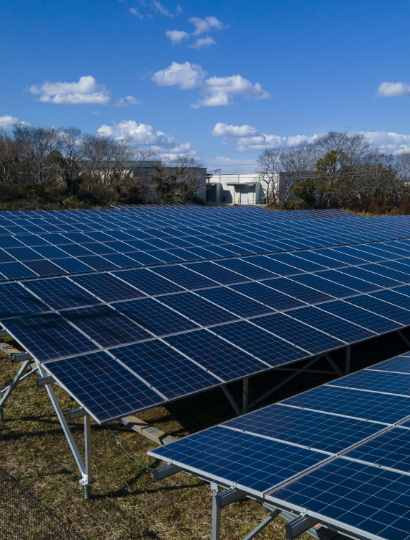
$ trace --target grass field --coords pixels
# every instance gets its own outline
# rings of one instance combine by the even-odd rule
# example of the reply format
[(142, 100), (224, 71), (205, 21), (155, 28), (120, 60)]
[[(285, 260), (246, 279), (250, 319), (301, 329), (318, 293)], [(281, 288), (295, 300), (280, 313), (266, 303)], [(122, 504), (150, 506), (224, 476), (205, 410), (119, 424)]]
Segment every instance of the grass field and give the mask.
[[(68, 446), (44, 388), (36, 388), (33, 378), (28, 378), (11, 396), (5, 409), (5, 421), (1, 427), (0, 464), (34, 494), (63, 521), (69, 523), (83, 540), (191, 539), (209, 539), (211, 522), (211, 492), (208, 485), (182, 472), (158, 483), (153, 482), (151, 472), (127, 457), (111, 435), (109, 427), (129, 452), (143, 463), (152, 468), (161, 464), (146, 455), (147, 450), (154, 447), (153, 443), (116, 422), (103, 426), (92, 422), (93, 468), (95, 483), (92, 487), (92, 500), (84, 501), (83, 488), (78, 485), (79, 474)], [(234, 417), (233, 411), (220, 389), (211, 391), (144, 412), (140, 417), (175, 437), (182, 437)], [(222, 513), (222, 539), (227, 540), (240, 540), (267, 516), (267, 511), (252, 501), (232, 504)], [(396, 333), (352, 347), (352, 370), (357, 370), (406, 351), (407, 347)], [(314, 374), (300, 375), (269, 397), (261, 407), (331, 380), (331, 376)], [(287, 375), (283, 372), (271, 372), (250, 379), (251, 400), (261, 394)], [(10, 382), (18, 368), (4, 354), (0, 360), (2, 387)], [(258, 538), (285, 539), (283, 523), (277, 518)], [(75, 440), (83, 449), (83, 430), (82, 419), (70, 423)], [(75, 408), (76, 404), (68, 398), (65, 392), (56, 386), (55, 390), (64, 411)], [(241, 383), (233, 383), (229, 388), (239, 402), (241, 393)], [(343, 366), (344, 351), (331, 353), (336, 362)]]

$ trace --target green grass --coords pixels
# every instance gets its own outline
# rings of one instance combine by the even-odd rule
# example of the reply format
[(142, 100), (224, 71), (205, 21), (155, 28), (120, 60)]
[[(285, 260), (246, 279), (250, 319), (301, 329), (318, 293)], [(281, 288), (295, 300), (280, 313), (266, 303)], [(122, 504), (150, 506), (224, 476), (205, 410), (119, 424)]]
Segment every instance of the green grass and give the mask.
[[(195, 540), (210, 538), (211, 516), (211, 493), (208, 485), (184, 473), (179, 473), (158, 483), (153, 482), (151, 473), (126, 456), (107, 428), (111, 428), (127, 451), (151, 468), (161, 465), (145, 453), (155, 447), (153, 443), (116, 422), (101, 426), (92, 421), (92, 443), (94, 484), (92, 488), (93, 499), (85, 502), (82, 489), (78, 483), (80, 475), (44, 388), (36, 388), (33, 378), (28, 378), (12, 395), (5, 409), (5, 421), (0, 430), (4, 438), (0, 442), (0, 464), (34, 494), (63, 521), (71, 525), (84, 540), (186, 539)], [(234, 417), (234, 413), (220, 389), (216, 389), (147, 411), (137, 416), (176, 437), (182, 437)], [(252, 502), (235, 503), (222, 511), (222, 540), (240, 540), (266, 517), (267, 511)], [(352, 369), (358, 369), (404, 352), (407, 348), (397, 335), (391, 335), (352, 347)], [(330, 380), (330, 375), (306, 374), (297, 377), (271, 396), (261, 406), (280, 400)], [(287, 375), (283, 372), (270, 372), (250, 379), (251, 400), (261, 394)], [(263, 531), (259, 538), (285, 540), (283, 521), (277, 519)], [(0, 360), (3, 386), (10, 382), (18, 368), (4, 354)], [(83, 449), (83, 425), (81, 419), (69, 423), (78, 446)], [(59, 388), (55, 386), (55, 391), (64, 412), (78, 406)], [(230, 390), (239, 402), (241, 394), (241, 383), (230, 384)], [(331, 353), (336, 362), (343, 366), (344, 351)]]

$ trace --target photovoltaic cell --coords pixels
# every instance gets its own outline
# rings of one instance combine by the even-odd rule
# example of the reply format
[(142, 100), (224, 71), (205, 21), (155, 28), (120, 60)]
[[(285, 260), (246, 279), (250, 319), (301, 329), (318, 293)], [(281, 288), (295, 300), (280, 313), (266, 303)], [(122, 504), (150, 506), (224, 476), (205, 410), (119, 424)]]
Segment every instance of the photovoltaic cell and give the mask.
[[(349, 267), (341, 270), (342, 274), (347, 274), (352, 277), (361, 279), (378, 286), (377, 288), (390, 287), (401, 284), (401, 282), (387, 277), (376, 274), (367, 270), (362, 267)], [(376, 287), (372, 288), (376, 290)]]
[(379, 392), (406, 396), (410, 396), (410, 378), (406, 375), (398, 373), (386, 372), (381, 372), (365, 369), (365, 370), (357, 372), (339, 379), (328, 384), (335, 386), (365, 390), (369, 390), (373, 392)]
[(292, 343), (308, 351), (312, 354), (316, 354), (328, 350), (340, 348), (346, 344), (344, 342), (334, 338), (325, 333), (314, 329), (282, 313), (269, 315), (253, 319), (253, 323), (283, 339)]
[(175, 463), (182, 462), (193, 470), (204, 470), (215, 479), (220, 479), (229, 485), (240, 488), (245, 487), (253, 493), (260, 495), (296, 474), (306, 470), (323, 461), (326, 455), (318, 452), (278, 442), (216, 426), (208, 430), (190, 436), (174, 443), (148, 453), (149, 455), (170, 460)]
[(262, 362), (206, 330), (200, 330), (165, 338), (166, 342), (219, 377), (226, 382), (232, 381), (266, 370), (268, 366)]
[(254, 283), (235, 285), (230, 288), (234, 290), (266, 305), (276, 310), (280, 311), (306, 305), (299, 300), (275, 290), (265, 285), (266, 282), (260, 283)]
[(206, 289), (198, 292), (197, 294), (206, 299), (230, 311), (243, 318), (250, 317), (257, 315), (261, 315), (274, 312), (274, 309), (270, 307), (255, 301), (238, 293), (231, 289), (226, 287), (215, 287), (217, 288)]
[(207, 326), (232, 321), (239, 318), (232, 313), (219, 307), (204, 299), (190, 292), (165, 296), (159, 300), (169, 307), (183, 314), (195, 322), (203, 326)]
[(351, 526), (370, 534), (389, 540), (404, 540), (409, 537), (410, 519), (406, 516), (410, 497), (410, 477), (397, 472), (389, 471), (373, 466), (342, 459), (336, 460), (310, 473), (290, 485), (271, 494), (268, 499), (274, 498), (283, 500), (324, 516)]
[(61, 360), (47, 363), (47, 369), (98, 421), (102, 423), (125, 416), (141, 409), (145, 409), (163, 402), (163, 398), (105, 352), (100, 352), (79, 356), (65, 360)]
[(223, 325), (212, 328), (212, 332), (241, 348), (245, 351), (251, 354), (273, 366), (298, 360), (310, 356), (309, 353), (245, 321)]
[(360, 390), (341, 388), (329, 385), (325, 385), (282, 401), (283, 404), (341, 415), (390, 424), (398, 422), (410, 415), (410, 399), (406, 397), (370, 392), (365, 392)]
[(259, 255), (259, 256), (247, 257), (247, 262), (263, 268), (276, 274), (282, 276), (294, 275), (298, 274), (303, 273), (303, 271), (295, 267), (285, 264), (274, 259), (268, 256)]
[(62, 309), (71, 308), (88, 305), (99, 304), (100, 300), (83, 290), (74, 283), (65, 277), (59, 278), (48, 278), (30, 281), (25, 282), (25, 286), (45, 302), (52, 308), (57, 310)]
[(357, 291), (336, 283), (327, 280), (320, 277), (320, 274), (303, 274), (298, 276), (294, 276), (290, 279), (304, 285), (308, 286), (325, 293), (336, 298), (343, 298), (358, 294)]
[(12, 256), (16, 260), (22, 262), (33, 260), (44, 259), (44, 257), (32, 249), (27, 247), (20, 247), (16, 248), (9, 248), (6, 250), (8, 254)]
[(250, 264), (244, 260), (235, 258), (229, 259), (216, 261), (215, 264), (237, 272), (243, 276), (250, 279), (255, 280), (270, 278), (276, 275), (263, 268)]
[(287, 294), (301, 301), (313, 304), (324, 302), (331, 299), (332, 297), (314, 289), (305, 286), (286, 278), (277, 278), (270, 280), (264, 280), (265, 285), (285, 294)]
[(301, 409), (274, 404), (249, 414), (231, 420), (223, 424), (223, 426), (297, 444), (332, 453), (339, 453), (366, 438), (374, 435), (386, 427), (379, 424), (350, 418), (337, 416)]
[(132, 270), (117, 272), (113, 272), (113, 274), (122, 280), (139, 289), (145, 293), (151, 295), (159, 295), (182, 291), (185, 290), (178, 285), (168, 280), (163, 278), (156, 273), (146, 269), (135, 269), (137, 270)]
[(384, 371), (388, 372), (391, 371), (393, 372), (408, 373), (410, 374), (410, 358), (409, 353), (403, 353), (405, 354), (390, 359), (372, 366), (369, 370)]
[(226, 285), (244, 282), (249, 281), (247, 277), (244, 276), (231, 271), (223, 267), (211, 262), (200, 262), (202, 263), (192, 264), (188, 266), (189, 269), (202, 275), (217, 282), (217, 283)]
[(110, 262), (102, 257), (96, 255), (92, 256), (82, 256), (77, 258), (78, 261), (82, 262), (88, 266), (95, 270), (108, 270), (118, 268), (115, 264)]
[(216, 282), (189, 270), (189, 269), (179, 265), (169, 266), (154, 268), (151, 271), (160, 276), (164, 277), (189, 290), (199, 289), (208, 287), (217, 286)]
[(360, 295), (362, 296), (353, 297), (346, 300), (348, 302), (358, 307), (368, 310), (379, 315), (407, 326), (410, 324), (410, 311), (367, 295)]
[(148, 333), (123, 316), (117, 311), (105, 305), (101, 306), (88, 307), (65, 311), (61, 311), (62, 315), (95, 342), (102, 347), (109, 347), (138, 341), (152, 337)]
[(94, 269), (75, 258), (72, 257), (70, 258), (54, 259), (53, 262), (68, 273), (92, 272)]
[(136, 300), (129, 302), (116, 303), (115, 307), (121, 312), (155, 335), (160, 336), (184, 331), (196, 328), (198, 328), (198, 325), (186, 318), (178, 314), (151, 298)]
[(182, 355), (158, 340), (152, 340), (143, 343), (115, 349), (112, 354), (130, 369), (142, 378), (168, 399), (175, 399), (191, 393), (200, 391), (222, 384), (218, 379)]
[(114, 302), (124, 300), (129, 300), (143, 297), (146, 295), (133, 287), (122, 281), (110, 273), (102, 273), (98, 274), (91, 274), (71, 277), (74, 282), (80, 285), (105, 302)]
[(26, 350), (40, 361), (45, 361), (61, 357), (78, 354), (97, 349), (97, 346), (89, 340), (86, 337), (73, 327), (58, 314), (43, 314), (7, 320), (2, 323), (10, 334), (23, 345)]
[(36, 260), (34, 261), (25, 261), (25, 265), (35, 272), (40, 276), (45, 276), (62, 275), (66, 273), (63, 269), (52, 262), (47, 260)]
[(21, 316), (29, 314), (39, 313), (49, 311), (49, 307), (29, 292), (20, 283), (5, 283), (0, 285), (0, 320), (11, 317)]
[(38, 275), (26, 266), (19, 262), (12, 262), (8, 263), (0, 263), (0, 273), (8, 279), (19, 279), (32, 277), (36, 277)]

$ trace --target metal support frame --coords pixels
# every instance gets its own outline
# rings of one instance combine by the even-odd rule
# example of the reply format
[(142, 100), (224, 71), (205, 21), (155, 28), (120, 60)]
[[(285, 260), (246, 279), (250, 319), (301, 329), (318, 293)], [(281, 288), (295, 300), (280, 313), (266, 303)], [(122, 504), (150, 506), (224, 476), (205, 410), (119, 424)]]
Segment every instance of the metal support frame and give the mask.
[(242, 403), (243, 401), (242, 410), (243, 414), (245, 414), (248, 412), (249, 400), (249, 377), (245, 377), (243, 380), (243, 392)]
[(234, 399), (232, 395), (228, 389), (225, 384), (221, 386), (221, 388), (227, 398), (234, 410), (237, 415), (240, 416), (242, 415), (242, 412)]
[(218, 507), (218, 502), (219, 486), (211, 481), (212, 497), (212, 525), (211, 540), (220, 540), (221, 524), (221, 509), (219, 505)]
[(281, 510), (277, 509), (275, 509), (271, 514), (243, 539), (244, 540), (251, 540), (257, 535), (268, 525), (281, 513)]
[(153, 477), (155, 482), (160, 481), (182, 470), (181, 468), (175, 465), (171, 464), (167, 464), (167, 465), (154, 469), (153, 473)]
[[(90, 420), (89, 414), (84, 417), (85, 463), (82, 458), (73, 437), (63, 412), (58, 402), (51, 384), (46, 384), (45, 387), (62, 428), (78, 468), (82, 476), (81, 480), (79, 482), (84, 488), (85, 496), (86, 500), (90, 498), (90, 486), (93, 482), (91, 468), (91, 443)], [(43, 367), (39, 362), (36, 362), (39, 372), (42, 377), (48, 376)]]
[(21, 366), (18, 371), (10, 385), (2, 391), (3, 396), (0, 399), (0, 419), (2, 422), (4, 418), (3, 409), (4, 405), (13, 390), (18, 384), (23, 375), (26, 368), (29, 363), (29, 360), (26, 360)]
[(350, 373), (350, 369), (351, 353), (351, 347), (349, 344), (346, 348), (345, 363), (345, 373), (346, 375)]
[(287, 523), (285, 527), (286, 531), (286, 536), (288, 540), (293, 540), (299, 536), (318, 523), (318, 519), (310, 516), (304, 515), (306, 516), (301, 516)]

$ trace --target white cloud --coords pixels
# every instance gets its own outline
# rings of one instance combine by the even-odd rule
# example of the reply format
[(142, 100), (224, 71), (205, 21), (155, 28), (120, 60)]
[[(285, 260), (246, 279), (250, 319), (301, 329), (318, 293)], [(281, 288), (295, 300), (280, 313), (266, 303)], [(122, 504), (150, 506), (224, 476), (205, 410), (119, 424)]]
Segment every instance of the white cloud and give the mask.
[(393, 154), (398, 154), (410, 149), (410, 135), (401, 134), (393, 132), (373, 131), (361, 131), (360, 134), (365, 136), (368, 141), (374, 144), (380, 148), (380, 149)]
[(257, 129), (253, 127), (248, 125), (236, 126), (230, 125), (223, 123), (217, 123), (212, 131), (212, 135), (216, 137), (222, 136), (225, 137), (241, 137), (253, 135), (258, 134)]
[(180, 143), (173, 137), (160, 131), (155, 131), (152, 126), (144, 124), (139, 124), (133, 120), (125, 120), (117, 124), (115, 122), (113, 126), (103, 125), (96, 132), (103, 136), (111, 136), (118, 140), (130, 139), (133, 144), (140, 145), (144, 145), (152, 147), (161, 153), (165, 153), (174, 155), (183, 153), (192, 154), (196, 153), (191, 148), (190, 143)]
[(183, 90), (196, 88), (200, 88), (202, 92), (205, 96), (198, 102), (190, 107), (197, 108), (204, 106), (217, 106), (232, 105), (236, 103), (231, 95), (243, 95), (247, 98), (262, 99), (267, 99), (271, 96), (265, 91), (264, 91), (259, 83), (252, 84), (251, 82), (239, 75), (224, 77), (211, 77), (206, 79), (207, 72), (203, 70), (201, 66), (187, 62), (180, 64), (174, 61), (168, 68), (158, 71), (152, 76), (152, 80), (160, 86), (172, 86), (177, 85)]
[(196, 17), (191, 17), (188, 21), (195, 25), (195, 30), (192, 35), (199, 35), (208, 32), (212, 30), (222, 30), (224, 27), (222, 23), (214, 16), (210, 16), (203, 19)]
[(391, 82), (382, 82), (379, 87), (376, 95), (380, 97), (410, 97), (410, 85), (403, 83), (399, 82), (395, 83)]
[(298, 135), (294, 136), (282, 137), (272, 134), (266, 134), (260, 133), (256, 135), (248, 137), (241, 137), (237, 142), (237, 150), (240, 152), (246, 152), (250, 150), (262, 150), (270, 148), (288, 148), (296, 146), (303, 143), (312, 143), (320, 136), (316, 134), (312, 136)]
[(122, 106), (126, 105), (123, 99), (113, 100), (111, 93), (104, 84), (98, 84), (95, 78), (91, 76), (85, 76), (80, 78), (78, 82), (67, 83), (63, 82), (52, 83), (47, 81), (39, 85), (32, 85), (28, 89), (32, 94), (40, 94), (39, 101), (48, 103), (61, 104), (89, 104), (109, 106)]
[(173, 18), (183, 11), (183, 9), (178, 4), (176, 7), (176, 12), (175, 14), (169, 13), (171, 12), (158, 1), (156, 0), (152, 0), (152, 4), (151, 4), (154, 11), (168, 17)]
[(193, 45), (190, 45), (191, 48), (195, 48), (200, 49), (203, 47), (207, 47), (213, 44), (216, 44), (216, 41), (212, 38), (208, 36), (207, 37), (198, 39), (196, 41)]
[(21, 121), (18, 120), (18, 118), (10, 116), (4, 116), (0, 117), (0, 128), (5, 129), (12, 127), (16, 124), (20, 124), (28, 126), (32, 125), (31, 124)]
[(137, 105), (141, 105), (142, 103), (141, 101), (137, 99), (132, 96), (127, 96), (126, 99), (130, 104)]
[(172, 44), (178, 44), (185, 39), (189, 37), (189, 34), (184, 31), (175, 30), (171, 31), (166, 31), (166, 36), (170, 38)]
[(201, 85), (203, 80), (207, 74), (199, 65), (186, 62), (183, 64), (174, 62), (167, 68), (154, 73), (152, 79), (160, 86), (171, 86), (178, 85), (183, 90), (195, 88)]
[(136, 8), (130, 8), (130, 12), (135, 16), (140, 19), (144, 19), (145, 18), (144, 15), (140, 14), (138, 9)]

